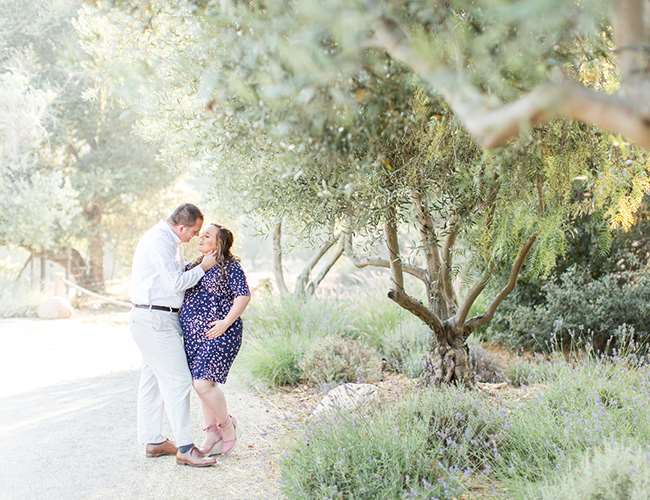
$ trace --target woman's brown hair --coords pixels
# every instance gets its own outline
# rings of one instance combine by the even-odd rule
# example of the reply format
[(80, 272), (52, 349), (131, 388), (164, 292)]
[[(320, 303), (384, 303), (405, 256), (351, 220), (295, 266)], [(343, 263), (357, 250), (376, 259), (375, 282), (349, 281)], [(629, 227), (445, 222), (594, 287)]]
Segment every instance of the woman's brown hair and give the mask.
[[(217, 263), (222, 271), (222, 276), (227, 277), (225, 266), (226, 263), (230, 261), (239, 261), (239, 258), (235, 256), (230, 252), (234, 241), (234, 237), (231, 231), (225, 227), (215, 223), (211, 223), (207, 225), (217, 228), (216, 239), (217, 248), (215, 249)], [(193, 261), (190, 268), (192, 268), (201, 263), (202, 255)]]

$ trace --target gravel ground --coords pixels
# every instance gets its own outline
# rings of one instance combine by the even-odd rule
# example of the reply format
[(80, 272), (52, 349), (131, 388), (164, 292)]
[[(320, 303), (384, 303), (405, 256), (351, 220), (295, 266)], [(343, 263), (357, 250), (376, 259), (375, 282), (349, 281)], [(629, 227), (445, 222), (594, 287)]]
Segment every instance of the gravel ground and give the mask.
[[(269, 399), (248, 389), (237, 372), (236, 363), (226, 388), (231, 412), (239, 419), (239, 442), (234, 452), (214, 468), (200, 469), (177, 466), (173, 457), (145, 459), (143, 448), (136, 443), (135, 424), (139, 355), (127, 332), (125, 314), (79, 316), (70, 320), (48, 321), (26, 319), (16, 320), (0, 320), (0, 341), (3, 347), (0, 353), (0, 446), (5, 456), (0, 470), (0, 498), (15, 499), (233, 499), (280, 498), (278, 462), (282, 453), (285, 432), (296, 425), (289, 412), (281, 409)], [(193, 396), (192, 403), (196, 440), (200, 441), (200, 414), (197, 398)]]

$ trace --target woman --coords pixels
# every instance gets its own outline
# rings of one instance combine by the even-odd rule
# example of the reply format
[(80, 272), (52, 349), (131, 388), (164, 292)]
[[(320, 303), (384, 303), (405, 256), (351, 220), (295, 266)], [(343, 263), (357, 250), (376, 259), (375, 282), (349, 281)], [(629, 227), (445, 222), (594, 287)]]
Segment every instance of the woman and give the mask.
[[(224, 394), (218, 385), (225, 383), (230, 368), (241, 346), (243, 325), (240, 317), (250, 301), (250, 293), (244, 273), (236, 257), (231, 254), (233, 235), (227, 228), (211, 223), (200, 237), (199, 250), (204, 256), (214, 252), (218, 264), (206, 272), (197, 285), (186, 292), (179, 316), (188, 364), (193, 380), (193, 385), (200, 399), (205, 421), (206, 438), (200, 450), (207, 455), (226, 454), (234, 448), (236, 441), (236, 420), (229, 415)], [(192, 267), (201, 261), (202, 257), (187, 267)]]

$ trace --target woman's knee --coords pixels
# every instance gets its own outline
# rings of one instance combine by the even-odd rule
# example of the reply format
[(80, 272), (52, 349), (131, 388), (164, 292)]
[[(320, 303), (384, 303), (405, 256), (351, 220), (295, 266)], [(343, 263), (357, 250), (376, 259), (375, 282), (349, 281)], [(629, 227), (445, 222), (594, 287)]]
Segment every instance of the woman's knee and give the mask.
[(213, 389), (215, 384), (211, 381), (202, 379), (196, 379), (194, 380), (193, 381), (193, 385), (197, 393), (201, 394)]

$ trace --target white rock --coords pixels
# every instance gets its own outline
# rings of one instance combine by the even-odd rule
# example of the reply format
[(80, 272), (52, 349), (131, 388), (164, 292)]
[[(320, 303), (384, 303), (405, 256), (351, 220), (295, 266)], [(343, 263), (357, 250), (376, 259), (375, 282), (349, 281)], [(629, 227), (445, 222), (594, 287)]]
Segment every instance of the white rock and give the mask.
[(346, 383), (331, 389), (319, 403), (313, 411), (311, 417), (322, 417), (340, 410), (347, 410), (359, 407), (377, 399), (379, 395), (377, 386), (370, 384)]
[(73, 309), (69, 301), (63, 297), (51, 297), (40, 304), (37, 309), (37, 316), (42, 319), (66, 319), (72, 317)]

